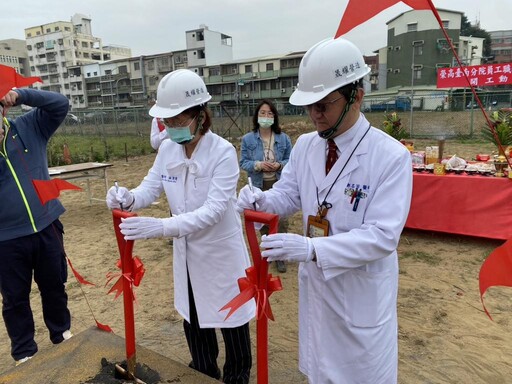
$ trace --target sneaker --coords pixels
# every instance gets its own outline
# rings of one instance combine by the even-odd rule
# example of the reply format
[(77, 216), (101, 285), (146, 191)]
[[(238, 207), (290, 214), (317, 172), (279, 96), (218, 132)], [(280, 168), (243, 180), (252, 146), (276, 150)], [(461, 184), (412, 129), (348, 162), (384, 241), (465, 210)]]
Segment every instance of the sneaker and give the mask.
[(32, 358), (32, 356), (28, 356), (23, 358), (19, 360), (18, 359), (15, 363), (15, 366), (18, 366), (23, 363), (27, 361)]
[(285, 262), (281, 260), (277, 261), (276, 262), (278, 272), (283, 273), (285, 273), (287, 270)]
[(70, 330), (66, 330), (62, 335), (64, 340), (65, 341), (71, 338), (72, 336), (73, 338), (73, 335)]

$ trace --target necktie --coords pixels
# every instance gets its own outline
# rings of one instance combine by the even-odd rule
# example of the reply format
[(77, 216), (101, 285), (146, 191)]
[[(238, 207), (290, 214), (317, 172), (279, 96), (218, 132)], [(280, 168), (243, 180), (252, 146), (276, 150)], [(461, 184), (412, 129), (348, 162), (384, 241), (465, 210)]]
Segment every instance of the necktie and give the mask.
[(327, 175), (337, 160), (338, 159), (337, 148), (337, 147), (333, 139), (329, 139), (327, 140), (328, 144), (328, 150), (326, 162), (326, 175)]

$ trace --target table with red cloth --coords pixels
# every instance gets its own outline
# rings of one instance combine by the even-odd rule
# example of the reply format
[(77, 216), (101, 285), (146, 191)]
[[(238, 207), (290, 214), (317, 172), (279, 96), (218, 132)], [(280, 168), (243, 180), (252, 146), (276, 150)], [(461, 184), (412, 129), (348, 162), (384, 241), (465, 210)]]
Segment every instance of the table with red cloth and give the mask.
[(406, 222), (405, 228), (426, 230), (504, 240), (512, 237), (512, 181), (507, 178), (491, 177), (476, 175), (436, 175), (424, 173), (413, 173), (413, 192), (410, 212)]

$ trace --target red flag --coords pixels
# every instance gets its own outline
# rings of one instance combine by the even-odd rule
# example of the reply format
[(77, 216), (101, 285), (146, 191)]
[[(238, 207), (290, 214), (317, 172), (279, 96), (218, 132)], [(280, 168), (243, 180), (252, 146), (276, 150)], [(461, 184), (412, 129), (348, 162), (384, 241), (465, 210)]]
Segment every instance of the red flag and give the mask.
[(479, 274), (479, 282), (480, 294), (483, 307), (486, 313), (492, 321), (492, 318), (486, 308), (483, 301), (483, 296), (487, 289), (493, 286), (503, 286), (512, 287), (512, 239), (507, 241), (502, 245), (494, 250), (487, 258), (482, 265)]
[(337, 38), (370, 19), (384, 10), (398, 3), (402, 2), (416, 10), (428, 10), (433, 8), (433, 6), (429, 0), (369, 0), (365, 1), (361, 0), (350, 0), (343, 15), (337, 31), (334, 38)]
[(30, 85), (36, 82), (44, 82), (38, 77), (25, 77), (20, 75), (16, 72), (14, 68), (4, 65), (0, 65), (0, 98), (2, 98), (13, 88), (18, 88)]
[(81, 190), (81, 188), (64, 180), (56, 178), (51, 180), (33, 180), (33, 184), (35, 188), (40, 200), (43, 205), (50, 200), (58, 198), (61, 190)]

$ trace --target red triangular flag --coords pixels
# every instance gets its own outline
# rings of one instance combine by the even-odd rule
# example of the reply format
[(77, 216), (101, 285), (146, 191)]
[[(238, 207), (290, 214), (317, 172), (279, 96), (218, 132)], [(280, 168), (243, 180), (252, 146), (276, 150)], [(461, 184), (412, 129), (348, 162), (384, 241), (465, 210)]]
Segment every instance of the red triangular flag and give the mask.
[(512, 287), (512, 239), (506, 241), (504, 244), (494, 250), (487, 258), (482, 265), (479, 274), (479, 284), (481, 301), (486, 314), (492, 319), (483, 302), (483, 296), (487, 289), (493, 286), (503, 286)]
[(13, 88), (18, 88), (28, 86), (36, 82), (44, 82), (38, 77), (25, 77), (18, 74), (13, 67), (6, 66), (4, 65), (0, 65), (0, 98), (2, 98)]
[(35, 188), (40, 200), (43, 205), (50, 200), (58, 198), (61, 190), (81, 190), (81, 188), (64, 180), (56, 178), (51, 180), (33, 180), (33, 184)]
[(350, 0), (343, 15), (337, 31), (334, 38), (337, 38), (370, 19), (384, 10), (398, 3), (402, 2), (416, 10), (428, 10), (432, 8), (429, 0), (373, 0), (369, 1), (355, 0)]
[(90, 285), (94, 286), (96, 285), (84, 279), (73, 266), (70, 259), (67, 256), (67, 261), (75, 277), (79, 282), (80, 284), (85, 285)]

